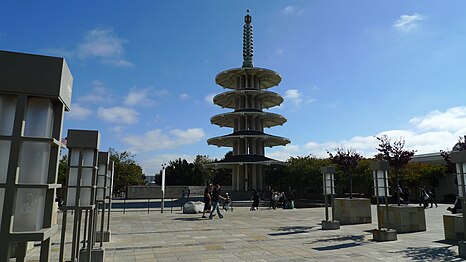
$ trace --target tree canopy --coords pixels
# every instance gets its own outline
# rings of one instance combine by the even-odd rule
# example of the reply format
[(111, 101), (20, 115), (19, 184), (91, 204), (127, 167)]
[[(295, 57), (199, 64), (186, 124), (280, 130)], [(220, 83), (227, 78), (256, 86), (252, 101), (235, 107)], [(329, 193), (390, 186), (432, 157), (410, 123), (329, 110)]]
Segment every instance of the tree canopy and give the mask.
[(142, 171), (142, 167), (134, 159), (135, 155), (127, 151), (119, 152), (112, 148), (110, 148), (109, 151), (110, 155), (110, 159), (114, 161), (114, 190), (115, 194), (119, 194), (125, 190), (126, 186), (131, 185), (137, 185), (144, 184), (145, 180), (144, 179), (145, 177)]

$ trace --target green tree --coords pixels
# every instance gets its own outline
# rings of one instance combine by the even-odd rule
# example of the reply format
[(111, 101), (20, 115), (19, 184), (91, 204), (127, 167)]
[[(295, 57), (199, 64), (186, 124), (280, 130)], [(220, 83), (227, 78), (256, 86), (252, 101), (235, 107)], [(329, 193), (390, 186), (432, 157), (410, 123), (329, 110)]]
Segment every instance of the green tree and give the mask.
[(65, 185), (66, 183), (67, 178), (68, 162), (68, 155), (64, 155), (59, 161), (58, 174), (57, 184)]
[(144, 175), (141, 167), (134, 158), (136, 156), (127, 151), (119, 152), (112, 148), (110, 148), (109, 151), (110, 155), (110, 159), (114, 161), (114, 190), (115, 194), (119, 194), (125, 191), (126, 186), (131, 185), (140, 185), (144, 184)]
[(412, 188), (416, 188), (420, 185), (426, 184), (430, 186), (435, 187), (439, 185), (439, 179), (445, 176), (447, 169), (444, 165), (439, 165), (427, 163), (415, 162), (409, 162), (404, 166), (402, 170), (403, 174), (403, 184), (408, 187)]
[(412, 158), (416, 150), (404, 150), (405, 140), (401, 139), (397, 140), (392, 143), (391, 139), (387, 135), (383, 135), (378, 137), (379, 143), (377, 150), (382, 154), (382, 158), (388, 162), (390, 166), (394, 169), (395, 177), (395, 186), (397, 197), (396, 196), (398, 205), (400, 205), (400, 197), (399, 182), (399, 178), (401, 174), (401, 170)]
[(355, 172), (359, 162), (363, 157), (353, 149), (335, 148), (335, 154), (333, 154), (328, 151), (326, 152), (329, 154), (329, 158), (332, 163), (336, 164), (339, 171), (343, 173), (344, 175), (349, 177), (350, 191), (350, 199), (352, 199), (353, 191), (353, 175)]

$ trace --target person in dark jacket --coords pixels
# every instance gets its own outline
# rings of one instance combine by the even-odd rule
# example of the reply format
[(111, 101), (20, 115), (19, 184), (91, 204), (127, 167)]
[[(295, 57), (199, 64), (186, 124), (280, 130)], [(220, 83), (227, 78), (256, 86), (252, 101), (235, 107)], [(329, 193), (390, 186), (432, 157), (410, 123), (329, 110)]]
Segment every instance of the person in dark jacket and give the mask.
[(217, 184), (213, 187), (212, 196), (212, 209), (210, 213), (209, 219), (213, 219), (214, 213), (216, 209), (219, 219), (223, 218), (223, 216), (220, 211), (219, 203), (220, 199), (226, 200), (225, 199), (220, 193), (220, 188), (221, 188), (219, 184)]

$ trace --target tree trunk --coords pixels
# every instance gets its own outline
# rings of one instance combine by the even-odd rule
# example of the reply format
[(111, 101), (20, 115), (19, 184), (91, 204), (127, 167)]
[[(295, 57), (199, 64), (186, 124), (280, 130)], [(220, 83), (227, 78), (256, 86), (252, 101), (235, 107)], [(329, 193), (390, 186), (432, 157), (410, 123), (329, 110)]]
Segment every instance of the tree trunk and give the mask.
[(395, 176), (395, 181), (396, 185), (395, 183), (396, 197), (396, 201), (399, 207), (401, 205), (400, 202), (400, 198), (399, 181), (399, 173), (398, 175), (399, 171), (397, 170), (396, 169)]
[(352, 199), (353, 186), (352, 185), (352, 177), (353, 179), (352, 174), (350, 174), (350, 199)]

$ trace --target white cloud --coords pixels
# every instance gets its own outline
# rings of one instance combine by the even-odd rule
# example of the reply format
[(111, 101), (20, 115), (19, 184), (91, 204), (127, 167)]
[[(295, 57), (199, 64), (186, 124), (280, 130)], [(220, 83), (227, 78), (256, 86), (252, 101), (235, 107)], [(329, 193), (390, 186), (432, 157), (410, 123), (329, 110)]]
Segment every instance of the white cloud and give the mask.
[(81, 57), (94, 57), (109, 58), (121, 56), (123, 53), (123, 44), (127, 43), (128, 41), (119, 37), (119, 36), (114, 33), (112, 29), (92, 29), (86, 33), (85, 37), (83, 42), (78, 45), (77, 54)]
[(123, 103), (127, 106), (131, 106), (140, 105), (149, 106), (153, 105), (153, 101), (150, 97), (151, 92), (153, 88), (149, 87), (149, 88), (140, 89), (134, 88), (131, 89), (126, 97)]
[(209, 94), (204, 97), (206, 98), (204, 98), (207, 103), (213, 105), (213, 98), (218, 94), (212, 93)]
[(448, 130), (452, 131), (457, 130), (466, 126), (466, 107), (456, 107), (448, 109), (446, 112), (441, 112), (437, 110), (431, 112), (427, 115), (422, 117), (416, 117), (411, 119), (410, 123), (414, 125), (418, 128), (422, 130)]
[(124, 124), (133, 124), (137, 122), (138, 118), (138, 113), (135, 109), (123, 107), (122, 107), (117, 106), (108, 108), (100, 107), (99, 107), (97, 112), (97, 116), (101, 119), (107, 122), (113, 123)]
[(70, 119), (79, 120), (83, 120), (88, 118), (93, 112), (91, 109), (86, 108), (81, 105), (77, 103), (75, 103), (71, 105), (71, 107), (70, 111), (66, 113), (66, 116)]
[(285, 92), (284, 99), (285, 103), (290, 102), (294, 105), (295, 109), (296, 108), (300, 106), (304, 103), (311, 103), (316, 101), (316, 100), (310, 97), (305, 96), (302, 92), (296, 89), (290, 89)]
[(53, 54), (70, 58), (89, 59), (96, 58), (103, 64), (111, 65), (117, 67), (131, 67), (135, 65), (124, 57), (124, 45), (128, 43), (128, 40), (121, 38), (111, 28), (94, 28), (85, 33), (83, 40), (79, 43), (77, 45), (76, 49), (72, 50), (67, 50), (63, 48), (51, 48), (45, 51), (52, 54)]
[(130, 67), (134, 66), (134, 64), (124, 59), (103, 59), (101, 62), (104, 64), (106, 64), (118, 67)]
[(145, 175), (152, 176), (159, 173), (161, 169), (161, 165), (164, 164), (168, 164), (170, 160), (171, 161), (181, 158), (181, 159), (185, 159), (189, 162), (190, 162), (194, 161), (195, 157), (196, 156), (184, 154), (160, 154), (162, 155), (158, 155), (151, 158), (140, 161), (143, 171)]
[(371, 157), (378, 153), (376, 149), (378, 146), (377, 136), (385, 135), (394, 140), (405, 139), (405, 149), (416, 150), (416, 154), (421, 154), (437, 152), (444, 150), (451, 149), (458, 140), (459, 137), (466, 134), (466, 106), (464, 107), (455, 107), (442, 112), (438, 110), (433, 111), (423, 116), (413, 118), (408, 122), (413, 125), (408, 130), (386, 130), (370, 136), (354, 136), (347, 140), (331, 141), (322, 142), (310, 141), (303, 145), (292, 145), (291, 148), (285, 147), (271, 149), (267, 156), (276, 157), (281, 160), (285, 160), (292, 156), (303, 156), (311, 154), (320, 157), (328, 157), (327, 150), (331, 152), (337, 147), (349, 148), (353, 149), (367, 157)]
[(80, 96), (76, 99), (81, 103), (101, 104), (108, 103), (113, 101), (113, 97), (111, 94), (111, 90), (106, 87), (104, 83), (98, 80), (96, 80), (91, 83), (91, 89), (89, 93), (85, 95), (81, 96)]
[(179, 95), (179, 99), (183, 101), (187, 101), (189, 98), (190, 97), (189, 94), (185, 93)]
[(275, 54), (278, 56), (281, 56), (284, 52), (285, 50), (282, 48), (278, 48), (275, 50)]
[(284, 7), (281, 12), (282, 15), (301, 15), (303, 12), (303, 10), (296, 7), (297, 6), (292, 6), (291, 5)]
[(393, 27), (398, 31), (407, 33), (410, 32), (419, 27), (419, 22), (427, 18), (426, 17), (426, 16), (415, 13), (412, 15), (401, 15), (399, 19), (394, 22)]
[(203, 129), (199, 128), (192, 128), (184, 130), (176, 129), (168, 131), (165, 131), (161, 129), (157, 129), (146, 132), (143, 136), (134, 135), (128, 136), (123, 138), (123, 142), (129, 146), (131, 152), (150, 151), (154, 150), (171, 149), (182, 146), (187, 145), (194, 144), (204, 139), (205, 133)]

